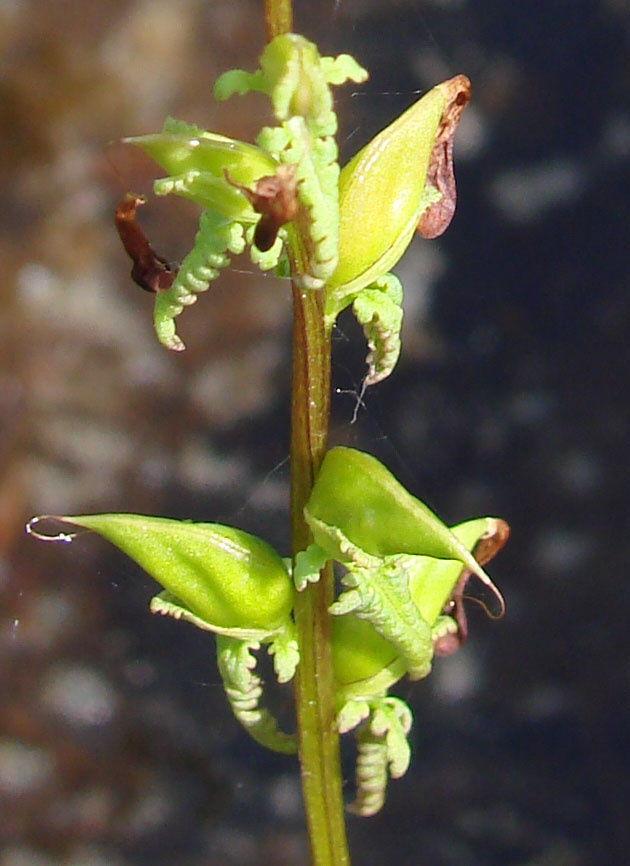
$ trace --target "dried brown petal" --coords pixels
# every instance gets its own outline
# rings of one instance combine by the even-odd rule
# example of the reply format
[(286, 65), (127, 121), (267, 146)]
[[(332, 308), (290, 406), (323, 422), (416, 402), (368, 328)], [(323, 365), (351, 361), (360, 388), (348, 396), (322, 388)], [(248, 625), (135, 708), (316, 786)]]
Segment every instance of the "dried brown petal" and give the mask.
[[(456, 633), (443, 636), (436, 641), (434, 649), (436, 655), (445, 656), (453, 653), (465, 642), (467, 635), (467, 621), (464, 606), (464, 591), (472, 572), (464, 568), (443, 611), (456, 621), (458, 627)], [(486, 532), (478, 541), (473, 551), (473, 555), (482, 566), (494, 557), (497, 552), (503, 547), (509, 537), (510, 531), (509, 525), (503, 520), (495, 518), (490, 523)]]
[(280, 227), (296, 217), (298, 209), (297, 187), (294, 167), (289, 165), (279, 165), (275, 175), (262, 177), (257, 181), (255, 190), (251, 190), (247, 187), (233, 181), (225, 169), (225, 176), (227, 181), (239, 190), (248, 199), (255, 211), (262, 215), (256, 227), (254, 238), (254, 242), (257, 248), (263, 252), (271, 248), (275, 241)]
[(137, 220), (137, 207), (146, 203), (146, 199), (142, 196), (129, 191), (118, 204), (115, 214), (115, 221), (117, 229), (125, 250), (133, 262), (131, 277), (142, 289), (153, 293), (170, 288), (178, 270), (176, 266), (172, 266), (166, 259), (160, 256), (153, 250)]
[(426, 182), (436, 187), (442, 195), (441, 200), (431, 205), (423, 214), (417, 226), (418, 233), (423, 237), (429, 239), (439, 236), (446, 230), (454, 215), (456, 203), (456, 186), (453, 168), (453, 140), (461, 116), (470, 99), (471, 87), (469, 79), (463, 75), (459, 75), (439, 85), (446, 95), (447, 101), (437, 132), (428, 170)]

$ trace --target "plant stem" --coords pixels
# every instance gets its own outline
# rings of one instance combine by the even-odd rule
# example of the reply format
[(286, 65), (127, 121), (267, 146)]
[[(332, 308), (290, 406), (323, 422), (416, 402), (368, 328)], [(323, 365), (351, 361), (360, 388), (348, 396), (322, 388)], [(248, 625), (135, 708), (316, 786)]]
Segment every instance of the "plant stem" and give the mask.
[[(335, 714), (329, 606), (333, 599), (334, 577), (330, 563), (323, 571), (319, 582), (297, 595), (295, 610), (301, 658), (295, 681), (295, 695), (302, 784), (313, 866), (350, 866), (346, 839), (339, 755), (339, 739), (334, 727)], [(330, 342), (324, 333), (322, 291), (301, 291), (293, 284), (293, 339), (291, 441), (291, 524), (294, 555), (308, 545), (312, 540), (302, 512), (327, 447), (330, 392)]]
[(287, 32), (291, 32), (293, 27), (292, 0), (264, 0), (264, 10), (266, 34), (267, 41), (271, 41), (276, 36)]
[[(350, 866), (345, 829), (338, 736), (334, 727), (335, 709), (329, 605), (333, 602), (334, 576), (331, 562), (322, 572), (319, 582), (296, 594), (295, 615), (301, 658), (295, 678), (295, 698), (303, 795), (309, 836), (312, 866)], [(294, 278), (302, 272), (299, 254), (300, 243), (289, 245), (293, 282), (293, 335), (290, 466), (291, 482), (291, 528), (293, 557), (313, 540), (304, 517), (304, 509), (327, 447), (330, 401), (330, 339), (324, 334), (323, 291), (302, 291)], [(263, 0), (267, 41), (292, 29), (292, 0)]]

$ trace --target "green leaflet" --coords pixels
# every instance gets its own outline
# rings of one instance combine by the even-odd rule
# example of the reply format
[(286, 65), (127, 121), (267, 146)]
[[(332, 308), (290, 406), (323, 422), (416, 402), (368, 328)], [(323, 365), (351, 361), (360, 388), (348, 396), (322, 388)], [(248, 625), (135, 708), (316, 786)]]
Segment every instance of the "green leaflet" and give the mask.
[(259, 649), (259, 643), (238, 641), (228, 637), (217, 636), (217, 660), (219, 671), (222, 677), (225, 691), (235, 716), (251, 736), (262, 745), (274, 751), (286, 754), (293, 754), (298, 750), (295, 735), (288, 735), (279, 731), (277, 721), (267, 709), (260, 709), (259, 702), (263, 691), (261, 679), (255, 674), (256, 660), (252, 652)]
[(356, 797), (349, 810), (363, 817), (372, 816), (380, 810), (384, 802), (388, 776), (399, 778), (407, 771), (410, 759), (410, 748), (407, 738), (412, 722), (411, 711), (405, 702), (397, 698), (383, 697), (359, 703), (356, 710), (352, 705), (358, 702), (350, 701), (338, 717), (339, 730), (350, 730), (359, 721), (366, 718), (356, 736), (358, 749), (356, 772)]
[(335, 58), (320, 56), (316, 46), (298, 34), (287, 33), (276, 37), (266, 45), (260, 60), (261, 68), (252, 74), (239, 70), (232, 70), (221, 75), (215, 84), (214, 93), (216, 99), (225, 100), (235, 93), (242, 95), (253, 90), (266, 93), (271, 99), (275, 116), (281, 122), (295, 115), (306, 117), (315, 137), (335, 135), (336, 121), (332, 105), (332, 99), (328, 85), (340, 85), (350, 80), (358, 83), (367, 80), (368, 74), (350, 55), (342, 54)]
[(433, 647), (431, 626), (422, 616), (409, 591), (409, 576), (406, 565), (407, 557), (392, 557), (374, 564), (371, 568), (351, 566), (342, 581), (348, 590), (342, 593), (329, 609), (335, 615), (353, 614), (360, 619), (368, 621), (404, 661), (407, 672), (411, 679), (421, 679), (430, 673)]
[(186, 306), (193, 304), (197, 299), (197, 294), (207, 290), (211, 281), (217, 277), (220, 269), (226, 267), (229, 263), (228, 252), (241, 253), (245, 246), (242, 224), (231, 222), (211, 211), (204, 211), (201, 217), (199, 231), (196, 237), (194, 248), (185, 258), (171, 287), (167, 290), (156, 295), (154, 311), (154, 323), (157, 336), (161, 343), (171, 350), (182, 351), (185, 347), (180, 337), (176, 334), (174, 320)]
[(385, 274), (373, 283), (361, 290), (355, 298), (351, 308), (359, 323), (363, 328), (370, 351), (366, 360), (368, 371), (365, 380), (366, 385), (373, 385), (387, 377), (395, 367), (400, 353), (401, 345), (400, 335), (403, 315), (402, 302), (402, 286), (398, 278), (391, 274)]

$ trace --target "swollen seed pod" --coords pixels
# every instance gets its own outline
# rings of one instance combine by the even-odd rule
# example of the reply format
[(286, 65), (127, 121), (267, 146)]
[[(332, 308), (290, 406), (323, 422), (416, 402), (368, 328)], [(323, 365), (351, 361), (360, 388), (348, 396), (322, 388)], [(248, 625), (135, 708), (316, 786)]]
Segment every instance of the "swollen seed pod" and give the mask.
[(368, 454), (346, 447), (335, 447), (327, 453), (305, 509), (305, 516), (317, 544), (339, 561), (344, 562), (344, 552), (339, 543), (339, 533), (366, 554), (377, 557), (386, 557), (400, 554), (458, 561), (480, 578), (485, 585), (494, 586), (472, 554), (453, 532), (423, 503), (410, 494), (380, 461)]
[[(348, 302), (346, 298), (353, 295), (395, 266), (413, 237), (423, 214), (441, 200), (446, 185), (435, 182), (435, 170), (430, 177), (428, 171), (436, 165), (435, 147), (446, 115), (452, 119), (451, 104), (464, 89), (467, 97), (458, 103), (457, 121), (469, 97), (471, 83), (461, 75), (436, 86), (381, 132), (352, 158), (341, 171), (339, 182), (339, 202), (340, 216), (338, 265), (327, 287), (327, 318), (331, 321)], [(451, 151), (456, 122), (449, 125)]]
[(397, 659), (396, 649), (374, 629), (370, 623), (360, 619), (351, 613), (346, 615), (333, 617), (332, 627), (333, 668), (337, 686), (344, 687), (365, 683), (381, 673)]
[[(369, 681), (379, 676), (380, 685), (384, 687), (385, 668), (389, 670), (392, 682), (404, 673), (404, 669), (397, 670), (394, 664), (397, 657), (394, 647), (376, 631), (372, 624), (352, 614), (333, 617), (332, 624), (333, 662), (336, 681), (345, 690), (361, 688)], [(436, 651), (442, 655), (455, 651), (465, 639), (465, 616), (462, 610), (452, 610), (449, 601), (462, 578), (471, 573), (457, 560), (418, 556), (409, 558), (406, 563), (410, 594), (423, 619), (433, 627), (441, 613), (448, 613), (456, 619), (457, 633), (463, 622), (464, 634), (452, 633), (444, 640), (437, 643)], [(505, 543), (510, 530), (505, 522), (492, 516), (474, 519), (454, 526), (449, 529), (482, 564), (489, 560)]]
[(435, 136), (446, 101), (440, 89), (436, 86), (367, 144), (341, 170), (339, 182), (340, 212), (339, 262), (328, 286), (332, 289), (342, 286), (358, 290), (391, 268), (400, 257), (413, 236), (419, 217), (426, 176)]
[[(272, 547), (258, 537), (228, 526), (208, 523), (194, 523), (133, 514), (97, 514), (56, 518), (60, 521), (93, 530), (108, 540), (141, 566), (178, 601), (210, 629), (214, 627), (223, 631), (245, 629), (271, 634), (287, 625), (293, 603), (293, 585), (281, 559)], [(35, 521), (30, 521), (30, 532), (40, 538), (47, 538), (33, 529)], [(70, 536), (61, 536), (58, 540), (69, 540)]]

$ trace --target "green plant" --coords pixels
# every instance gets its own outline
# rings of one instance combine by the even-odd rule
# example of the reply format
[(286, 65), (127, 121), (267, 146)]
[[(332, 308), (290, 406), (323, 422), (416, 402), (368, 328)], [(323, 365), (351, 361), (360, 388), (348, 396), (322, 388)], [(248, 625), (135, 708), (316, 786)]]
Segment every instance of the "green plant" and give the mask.
[[(369, 347), (365, 385), (372, 385), (391, 374), (400, 353), (402, 286), (390, 272), (417, 231), (432, 238), (448, 225), (455, 203), (451, 141), (469, 95), (469, 81), (462, 75), (436, 86), (356, 154), (341, 171), (338, 167), (331, 85), (364, 81), (368, 75), (350, 56), (321, 57), (314, 45), (296, 34), (282, 33), (269, 41), (257, 72), (230, 71), (214, 85), (217, 99), (259, 90), (270, 98), (277, 125), (262, 130), (254, 146), (168, 118), (161, 133), (126, 140), (146, 151), (168, 174), (154, 183), (156, 195), (176, 194), (196, 201), (204, 207), (194, 246), (175, 273), (151, 248), (134, 220), (140, 197), (129, 194), (118, 208), (117, 223), (125, 247), (134, 261), (133, 279), (155, 294), (154, 322), (158, 338), (169, 350), (183, 350), (174, 322), (229, 262), (229, 255), (248, 248), (255, 264), (292, 274), (294, 327), (291, 475), (292, 559), (284, 560), (265, 541), (232, 527), (128, 514), (87, 515), (55, 518), (61, 522), (97, 531), (136, 561), (164, 587), (151, 603), (151, 611), (180, 618), (216, 634), (218, 665), (234, 715), (258, 742), (281, 753), (299, 750), (313, 864), (347, 864), (337, 734), (356, 730), (358, 747), (355, 812), (369, 816), (382, 807), (388, 775), (400, 777), (409, 764), (410, 708), (387, 690), (405, 675), (417, 680), (429, 674), (434, 654), (454, 652), (467, 633), (462, 600), (467, 579), (474, 574), (504, 603), (482, 566), (508, 538), (506, 523), (485, 516), (449, 528), (371, 456), (351, 448), (327, 448), (331, 328), (340, 312), (350, 306), (364, 330)], [(281, 732), (270, 710), (261, 706), (262, 684), (255, 671), (257, 650), (267, 644), (279, 682), (295, 681), (297, 737)], [(73, 533), (43, 534), (40, 517), (29, 522), (28, 531), (40, 538), (69, 541)], [(343, 592), (334, 598), (333, 561), (342, 573)]]

